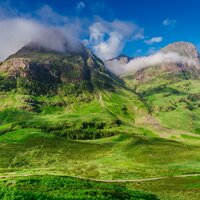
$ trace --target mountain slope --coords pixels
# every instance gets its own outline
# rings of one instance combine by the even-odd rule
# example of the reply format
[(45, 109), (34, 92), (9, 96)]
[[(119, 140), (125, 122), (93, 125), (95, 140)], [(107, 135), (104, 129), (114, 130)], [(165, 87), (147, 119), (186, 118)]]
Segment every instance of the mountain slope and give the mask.
[(200, 111), (200, 90), (199, 88), (200, 84), (199, 75), (200, 77), (199, 65), (200, 63), (199, 58), (199, 54), (193, 44), (182, 42), (178, 42), (169, 45), (161, 50), (162, 53), (174, 52), (192, 62), (184, 63), (168, 63), (162, 64), (155, 66), (150, 66), (147, 68), (139, 70), (135, 74), (124, 77), (124, 79), (131, 88), (134, 89), (141, 99), (146, 105), (150, 113), (157, 119), (158, 123), (163, 125), (169, 128), (178, 130), (191, 132), (195, 133), (199, 133), (200, 127), (199, 121)]
[(65, 136), (71, 138), (81, 139), (98, 138), (118, 134), (125, 130), (128, 132), (136, 132), (143, 135), (143, 130), (135, 126), (136, 111), (139, 115), (147, 113), (142, 103), (134, 92), (125, 86), (122, 80), (107, 71), (102, 61), (81, 45), (79, 52), (67, 52), (61, 53), (52, 51), (36, 46), (32, 44), (24, 47), (15, 54), (10, 56), (7, 60), (0, 65), (0, 82), (1, 94), (0, 104), (2, 133), (25, 128), (34, 128)]

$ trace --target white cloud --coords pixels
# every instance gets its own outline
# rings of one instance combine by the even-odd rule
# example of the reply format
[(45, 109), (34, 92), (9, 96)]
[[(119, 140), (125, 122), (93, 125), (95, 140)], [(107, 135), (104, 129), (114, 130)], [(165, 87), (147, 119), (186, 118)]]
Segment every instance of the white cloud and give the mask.
[(168, 19), (170, 18), (163, 20), (162, 24), (165, 26), (174, 26), (178, 23), (177, 22), (176, 20)]
[(86, 6), (86, 4), (82, 1), (78, 3), (76, 9), (78, 10), (76, 11), (80, 11), (83, 10)]
[[(25, 45), (31, 42), (36, 42), (44, 46), (57, 51), (63, 51), (66, 41), (72, 50), (80, 46), (80, 34), (83, 39), (83, 43), (93, 50), (96, 55), (105, 60), (115, 57), (122, 51), (127, 41), (132, 41), (142, 39), (144, 39), (143, 30), (134, 23), (121, 21), (120, 20), (106, 21), (100, 18), (96, 17), (94, 23), (94, 19), (82, 19), (65, 16), (55, 12), (52, 8), (47, 5), (45, 5), (37, 10), (32, 12), (32, 15), (15, 12), (16, 11), (11, 12), (11, 8), (7, 9), (2, 8), (4, 12), (2, 16), (0, 12), (0, 41), (1, 46), (0, 57), (1, 61), (18, 50)], [(77, 8), (84, 8), (86, 0), (80, 1)], [(103, 6), (105, 4), (101, 4), (97, 7)], [(0, 10), (1, 12), (1, 3), (0, 5)]]
[(141, 69), (161, 64), (165, 64), (172, 63), (176, 64), (181, 63), (186, 63), (191, 65), (191, 64), (195, 65), (196, 64), (193, 60), (183, 56), (181, 56), (178, 54), (174, 52), (164, 53), (159, 52), (152, 55), (143, 57), (139, 57), (132, 60), (127, 64), (123, 65), (116, 62), (109, 63), (107, 66), (108, 69), (114, 73), (120, 75), (122, 75), (135, 72)]
[(84, 43), (88, 43), (92, 48), (95, 54), (101, 58), (101, 59), (106, 60), (117, 56), (123, 49), (126, 41), (128, 40), (132, 40), (135, 35), (140, 35), (141, 39), (143, 34), (143, 29), (140, 28), (136, 25), (132, 23), (128, 22), (124, 22), (119, 20), (115, 20), (111, 22), (101, 20), (98, 22), (96, 22), (90, 26), (89, 30), (90, 32), (90, 36), (88, 41)]
[(162, 42), (163, 38), (161, 37), (154, 37), (148, 40), (145, 40), (144, 42), (149, 45), (156, 43)]
[(141, 33), (137, 33), (137, 34), (133, 36), (133, 40), (141, 40), (145, 38), (143, 34), (143, 30)]
[(18, 50), (25, 45), (29, 43), (36, 43), (46, 48), (53, 50), (62, 52), (62, 51), (66, 50), (66, 43), (69, 50), (76, 50), (79, 44), (79, 40), (70, 32), (74, 32), (68, 27), (62, 27), (46, 26), (39, 23), (35, 21), (22, 18), (14, 18), (10, 19), (6, 19), (0, 20), (0, 41), (1, 47), (0, 56), (0, 60), (3, 60), (10, 55), (14, 53)]
[(46, 48), (57, 51), (62, 51), (66, 50), (77, 51), (80, 46), (80, 42), (79, 38), (82, 31), (82, 21), (78, 19), (74, 18), (70, 18), (67, 16), (61, 15), (57, 13), (50, 7), (46, 5), (35, 11), (33, 11), (33, 15), (19, 13), (9, 6), (9, 4), (3, 5), (2, 6), (0, 2), (0, 11), (4, 11), (0, 15), (0, 62), (6, 58), (10, 55), (14, 53), (27, 44), (32, 42), (37, 43)]

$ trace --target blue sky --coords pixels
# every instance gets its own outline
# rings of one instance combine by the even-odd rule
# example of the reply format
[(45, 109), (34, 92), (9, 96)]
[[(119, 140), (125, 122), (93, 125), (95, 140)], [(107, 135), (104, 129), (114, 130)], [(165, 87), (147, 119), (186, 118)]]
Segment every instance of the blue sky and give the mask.
[(111, 57), (123, 52), (131, 56), (137, 56), (150, 54), (170, 43), (177, 41), (188, 41), (194, 43), (199, 49), (200, 45), (200, 11), (199, 13), (200, 4), (200, 0), (125, 0), (56, 0), (27, 0), (0, 0), (0, 20), (16, 18), (20, 18), (37, 21), (37, 23), (58, 27), (67, 26), (72, 27), (70, 34), (73, 34), (72, 30), (73, 30), (79, 33), (73, 33), (78, 37), (99, 56), (104, 59)]

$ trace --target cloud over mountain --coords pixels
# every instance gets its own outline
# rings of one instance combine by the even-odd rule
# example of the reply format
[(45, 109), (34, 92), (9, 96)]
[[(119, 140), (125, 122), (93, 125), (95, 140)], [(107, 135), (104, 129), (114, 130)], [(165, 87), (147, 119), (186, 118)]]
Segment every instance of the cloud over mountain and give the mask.
[(110, 22), (108, 21), (100, 20), (100, 21), (93, 23), (89, 28), (90, 35), (89, 39), (84, 42), (91, 46), (95, 54), (104, 60), (112, 58), (116, 56), (121, 52), (124, 47), (127, 40), (132, 40), (143, 39), (143, 29), (140, 28), (135, 24), (128, 22), (124, 22), (119, 20), (115, 20)]
[(66, 42), (70, 49), (74, 49), (79, 45), (79, 41), (74, 34), (70, 34), (74, 31), (72, 27), (60, 27), (48, 26), (40, 23), (36, 21), (30, 19), (18, 18), (13, 18), (7, 19), (0, 20), (0, 31), (1, 29), (0, 38), (1, 49), (0, 54), (0, 60), (4, 59), (11, 54), (15, 52), (25, 45), (29, 43), (36, 43), (48, 49), (57, 51), (61, 52), (65, 50)]
[[(63, 51), (66, 43), (67, 43), (70, 48), (75, 49), (79, 46), (81, 41), (99, 57), (104, 60), (114, 57), (120, 54), (126, 45), (126, 43), (144, 39), (144, 30), (134, 23), (115, 19), (111, 21), (105, 20), (98, 16), (94, 16), (90, 19), (85, 18), (81, 18), (78, 16), (67, 16), (56, 12), (48, 5), (44, 5), (32, 11), (32, 14), (20, 13), (7, 3), (4, 7), (0, 2), (0, 30), (1, 28), (0, 39), (1, 48), (0, 55), (0, 62), (10, 55), (14, 53), (26, 44), (33, 42), (41, 45), (52, 50)], [(76, 9), (91, 9), (90, 6), (89, 1), (81, 1), (76, 4)], [(92, 5), (97, 9), (105, 9), (105, 5), (99, 1)]]
[(139, 57), (131, 60), (129, 63), (125, 64), (121, 64), (115, 61), (110, 62), (107, 64), (107, 68), (111, 71), (116, 74), (123, 75), (123, 74), (132, 73), (144, 68), (161, 64), (166, 64), (170, 63), (179, 64), (184, 63), (191, 65), (191, 64), (195, 65), (196, 64), (194, 60), (184, 56), (182, 56), (175, 52), (171, 52), (165, 53), (159, 52), (149, 56)]

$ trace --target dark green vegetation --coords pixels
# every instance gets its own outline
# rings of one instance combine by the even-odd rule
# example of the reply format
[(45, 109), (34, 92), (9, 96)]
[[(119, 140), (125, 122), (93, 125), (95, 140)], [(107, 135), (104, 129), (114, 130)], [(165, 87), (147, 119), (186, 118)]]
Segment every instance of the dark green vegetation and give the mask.
[[(123, 180), (159, 177), (172, 177), (182, 175), (192, 175), (200, 173), (200, 117), (200, 82), (198, 78), (198, 71), (193, 66), (189, 67), (176, 65), (170, 66), (155, 66), (139, 71), (135, 74), (123, 77), (123, 80), (108, 72), (101, 61), (89, 51), (81, 46), (79, 52), (56, 53), (42, 49), (28, 46), (23, 48), (0, 65), (0, 176), (10, 176), (10, 180), (3, 182), (1, 192), (9, 197), (20, 195), (22, 199), (27, 199), (27, 195), (31, 195), (32, 199), (60, 199), (69, 198), (73, 191), (77, 190), (77, 196), (72, 197), (76, 199), (84, 198), (103, 199), (116, 199), (121, 195), (126, 199), (154, 199), (151, 195), (133, 191), (134, 188), (141, 189), (157, 195), (162, 199), (185, 199), (184, 194), (189, 195), (190, 199), (198, 197), (199, 193), (192, 195), (196, 189), (192, 189), (188, 186), (196, 177), (183, 177), (158, 180), (123, 185), (97, 183), (70, 178), (58, 177), (61, 175), (110, 180), (125, 179)], [(181, 182), (180, 191), (177, 195), (170, 184), (175, 184), (176, 180)], [(39, 175), (35, 177), (15, 179), (16, 176), (27, 176), (29, 175)], [(58, 175), (57, 177), (43, 177), (43, 175)], [(164, 191), (163, 183), (168, 189)], [(71, 190), (65, 190), (68, 186)], [(56, 183), (54, 188), (51, 184)], [(126, 188), (130, 186), (131, 190)]]
[(94, 200), (98, 199), (103, 200), (108, 200), (113, 199), (120, 200), (122, 199), (127, 200), (131, 199), (150, 200), (157, 200), (156, 196), (146, 193), (126, 188), (126, 187), (115, 184), (110, 184), (100, 183), (84, 180), (80, 180), (75, 178), (54, 176), (42, 176), (40, 177), (20, 178), (12, 180), (2, 181), (0, 183), (0, 199), (5, 200), (30, 200), (28, 199), (35, 200), (66, 200), (78, 200), (82, 199), (85, 200), (89, 199)]

